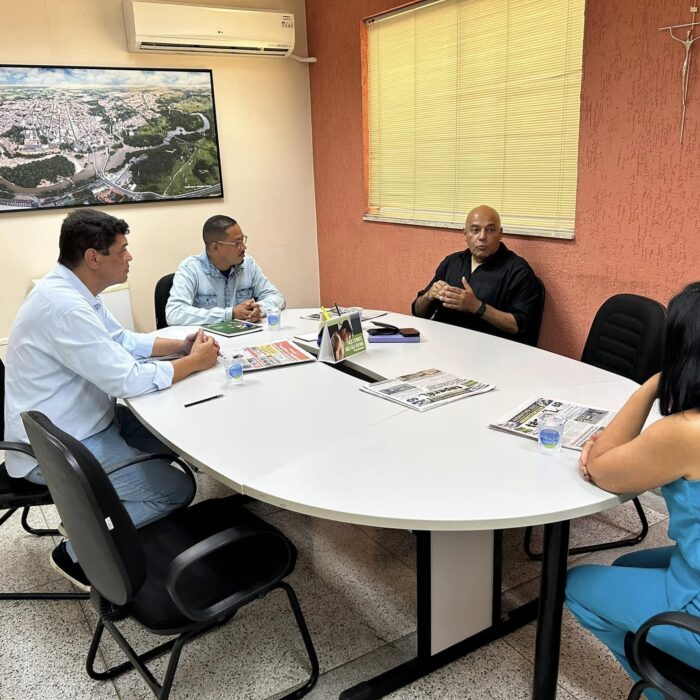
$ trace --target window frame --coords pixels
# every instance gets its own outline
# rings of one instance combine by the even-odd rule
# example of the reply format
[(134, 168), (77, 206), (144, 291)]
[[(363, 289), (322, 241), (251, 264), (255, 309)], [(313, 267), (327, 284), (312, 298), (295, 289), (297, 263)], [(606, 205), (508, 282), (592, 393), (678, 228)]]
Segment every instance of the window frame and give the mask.
[[(464, 224), (456, 221), (450, 222), (416, 218), (395, 217), (390, 215), (372, 213), (370, 206), (370, 132), (371, 128), (369, 108), (370, 102), (369, 67), (369, 29), (371, 23), (409, 12), (414, 12), (446, 0), (411, 0), (393, 8), (364, 17), (361, 22), (361, 71), (364, 171), (365, 212), (363, 214), (363, 221), (374, 223), (383, 223), (421, 228), (433, 228), (443, 230), (463, 231)], [(576, 147), (576, 182), (574, 190), (573, 222), (571, 230), (564, 230), (534, 226), (522, 227), (505, 222), (502, 226), (505, 234), (529, 237), (562, 240), (574, 240), (576, 236), (576, 203), (578, 199), (578, 165), (580, 156), (581, 110), (581, 99), (583, 79), (583, 48), (584, 38), (582, 34), (581, 47), (581, 75), (578, 96), (578, 129)]]

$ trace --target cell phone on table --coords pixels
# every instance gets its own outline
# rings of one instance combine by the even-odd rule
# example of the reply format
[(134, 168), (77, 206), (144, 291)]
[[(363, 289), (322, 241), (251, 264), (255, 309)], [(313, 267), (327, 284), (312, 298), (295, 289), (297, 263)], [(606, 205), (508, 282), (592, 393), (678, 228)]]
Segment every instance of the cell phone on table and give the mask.
[(418, 330), (414, 328), (403, 328), (401, 329), (391, 324), (375, 321), (371, 321), (375, 325), (380, 327), (378, 328), (371, 328), (366, 332), (371, 336), (394, 335), (400, 335), (406, 337), (417, 337), (421, 335)]
[(383, 327), (381, 328), (371, 328), (367, 330), (368, 335), (371, 336), (396, 335), (399, 334), (399, 328), (393, 328)]

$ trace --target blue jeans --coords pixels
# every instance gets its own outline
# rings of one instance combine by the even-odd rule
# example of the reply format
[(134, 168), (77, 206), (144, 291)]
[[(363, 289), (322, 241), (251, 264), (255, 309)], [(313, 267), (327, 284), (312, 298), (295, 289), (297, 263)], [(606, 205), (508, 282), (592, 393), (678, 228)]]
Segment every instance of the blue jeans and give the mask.
[[(115, 472), (111, 471), (117, 464), (145, 453), (174, 453), (146, 429), (125, 406), (117, 405), (115, 419), (109, 427), (99, 433), (82, 440), (82, 444), (90, 450), (106, 471), (122, 503), (136, 527), (146, 525), (187, 504), (192, 500), (194, 493), (190, 478), (178, 468), (164, 460), (152, 460), (128, 466)], [(45, 484), (39, 465), (25, 477), (34, 483)], [(69, 555), (75, 560), (73, 549), (68, 542)]]
[[(609, 648), (626, 671), (636, 682), (640, 677), (633, 671), (624, 653), (624, 639), (627, 632), (634, 632), (649, 618), (658, 613), (669, 611), (665, 578), (673, 547), (664, 547), (629, 553), (617, 559), (612, 566), (596, 565), (584, 565), (571, 569), (568, 574), (566, 593), (566, 603), (581, 625), (590, 631)], [(668, 626), (662, 626), (653, 628), (648, 637), (649, 643), (669, 653), (692, 666), (697, 667), (700, 656), (700, 638), (692, 633)], [(699, 596), (691, 601), (684, 610), (694, 615), (700, 615), (700, 591)], [(650, 700), (663, 700), (662, 695), (655, 690), (646, 690), (645, 695)]]

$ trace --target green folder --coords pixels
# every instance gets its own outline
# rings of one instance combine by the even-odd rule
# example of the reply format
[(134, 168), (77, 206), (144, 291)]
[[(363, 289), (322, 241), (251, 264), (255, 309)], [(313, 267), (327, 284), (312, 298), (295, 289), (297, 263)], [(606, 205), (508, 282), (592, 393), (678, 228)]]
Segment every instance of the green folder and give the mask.
[(231, 337), (256, 332), (262, 330), (262, 326), (249, 322), (237, 320), (230, 320), (212, 324), (206, 324), (201, 327), (206, 331), (227, 337)]

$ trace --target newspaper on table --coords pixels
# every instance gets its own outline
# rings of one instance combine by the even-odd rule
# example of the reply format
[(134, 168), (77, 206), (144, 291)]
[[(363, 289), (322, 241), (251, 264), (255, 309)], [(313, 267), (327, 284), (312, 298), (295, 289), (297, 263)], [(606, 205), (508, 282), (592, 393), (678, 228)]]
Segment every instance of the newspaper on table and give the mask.
[(277, 342), (241, 348), (236, 350), (232, 357), (240, 360), (244, 371), (251, 371), (315, 361), (315, 357), (288, 340), (277, 341)]
[(361, 390), (418, 411), (423, 411), (470, 396), (488, 392), (496, 387), (474, 380), (460, 378), (437, 369), (433, 368), (362, 386)]
[(603, 428), (609, 424), (616, 414), (616, 411), (555, 399), (540, 398), (527, 402), (488, 426), (494, 429), (530, 438), (537, 439), (537, 422), (539, 417), (545, 413), (552, 413), (564, 419), (564, 429), (562, 446), (579, 451), (592, 436), (601, 432)]

